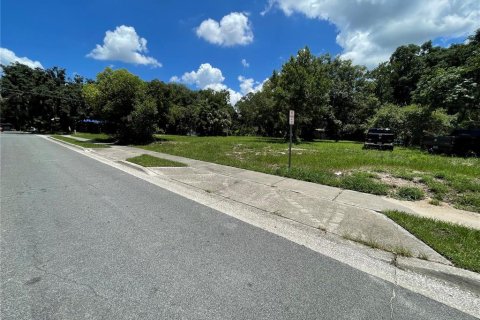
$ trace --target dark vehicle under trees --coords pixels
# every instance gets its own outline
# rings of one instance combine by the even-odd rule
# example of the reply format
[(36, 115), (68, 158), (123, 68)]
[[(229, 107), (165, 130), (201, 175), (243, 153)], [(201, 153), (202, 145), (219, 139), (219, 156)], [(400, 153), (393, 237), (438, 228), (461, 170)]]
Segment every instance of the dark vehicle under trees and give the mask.
[(374, 148), (384, 150), (394, 150), (394, 142), (395, 136), (393, 132), (388, 128), (372, 128), (368, 130), (363, 148), (366, 149)]
[(431, 153), (440, 153), (463, 156), (480, 156), (480, 129), (457, 129), (452, 132), (451, 135), (446, 136), (424, 137), (421, 147)]

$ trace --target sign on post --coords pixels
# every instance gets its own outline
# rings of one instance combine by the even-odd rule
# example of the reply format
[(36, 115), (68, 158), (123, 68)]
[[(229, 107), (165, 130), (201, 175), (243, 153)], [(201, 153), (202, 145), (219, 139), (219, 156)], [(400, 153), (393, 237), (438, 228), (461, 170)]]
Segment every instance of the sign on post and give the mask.
[(294, 118), (295, 114), (294, 110), (290, 110), (289, 113), (289, 123), (290, 131), (289, 148), (289, 152), (288, 167), (288, 171), (290, 171), (291, 165), (291, 156), (292, 138), (293, 134), (292, 133), (292, 128), (294, 124)]

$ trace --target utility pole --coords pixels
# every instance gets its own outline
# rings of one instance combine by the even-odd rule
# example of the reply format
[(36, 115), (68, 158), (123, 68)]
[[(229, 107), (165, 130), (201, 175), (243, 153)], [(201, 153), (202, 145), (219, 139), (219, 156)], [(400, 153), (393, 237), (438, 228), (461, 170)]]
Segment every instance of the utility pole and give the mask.
[(288, 168), (288, 172), (290, 172), (291, 166), (291, 153), (293, 134), (293, 130), (292, 130), (294, 123), (294, 116), (295, 114), (294, 110), (290, 110), (289, 113), (289, 149)]

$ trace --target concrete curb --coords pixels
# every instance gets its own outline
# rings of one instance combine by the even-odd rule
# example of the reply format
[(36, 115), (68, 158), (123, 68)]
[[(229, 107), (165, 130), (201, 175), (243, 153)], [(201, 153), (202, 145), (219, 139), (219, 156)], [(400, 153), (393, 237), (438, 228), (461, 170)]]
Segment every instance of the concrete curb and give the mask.
[(456, 285), (461, 288), (475, 293), (480, 296), (480, 274), (470, 271), (452, 266), (450, 266), (435, 262), (417, 259), (418, 258), (396, 257), (395, 265), (400, 269), (410, 271), (439, 279)]
[(77, 137), (70, 135), (60, 135), (67, 138), (69, 138), (82, 142), (86, 142), (92, 139), (89, 139)]
[[(138, 170), (147, 174), (151, 176), (153, 176), (158, 175), (145, 167), (126, 161), (122, 160), (120, 160), (115, 162), (125, 166)], [(51, 136), (48, 136), (48, 138), (60, 143), (62, 143), (81, 150), (85, 152), (92, 152), (92, 148), (86, 148), (58, 139), (55, 138)]]
[(50, 139), (55, 141), (61, 143), (74, 147), (87, 152), (91, 150), (92, 149), (82, 147), (74, 144), (72, 143), (67, 142), (53, 137), (53, 136), (48, 135), (47, 137)]
[(134, 169), (141, 171), (151, 176), (155, 176), (158, 175), (150, 170), (149, 169), (137, 164), (122, 160), (120, 160), (116, 162), (122, 165), (127, 166)]

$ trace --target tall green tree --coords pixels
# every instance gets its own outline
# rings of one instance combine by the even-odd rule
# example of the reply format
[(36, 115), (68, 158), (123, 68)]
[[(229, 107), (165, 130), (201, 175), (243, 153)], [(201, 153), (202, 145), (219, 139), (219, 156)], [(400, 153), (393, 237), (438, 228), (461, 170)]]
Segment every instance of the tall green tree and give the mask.
[(360, 137), (365, 129), (365, 122), (378, 107), (379, 103), (374, 93), (375, 86), (367, 78), (367, 70), (365, 67), (353, 65), (350, 60), (344, 60), (337, 58), (329, 63), (329, 77), (330, 81), (329, 96), (329, 105), (331, 106), (332, 112), (330, 127), (332, 133), (337, 136), (346, 137)]
[(391, 86), (392, 86), (394, 102), (400, 105), (408, 105), (411, 101), (411, 94), (415, 89), (423, 71), (423, 61), (420, 55), (421, 48), (413, 44), (398, 47), (392, 55), (390, 59), (391, 70)]
[(384, 62), (379, 64), (376, 68), (369, 72), (368, 76), (372, 81), (374, 87), (374, 91), (377, 98), (381, 104), (394, 103), (393, 96), (393, 90), (391, 82), (392, 68), (389, 62)]
[[(328, 57), (323, 57), (317, 58), (311, 54), (310, 50), (306, 47), (298, 52), (297, 56), (291, 57), (289, 61), (282, 66), (274, 92), (275, 99), (279, 110), (288, 116), (288, 110), (293, 109), (296, 113), (296, 122), (295, 126), (298, 134), (302, 139), (311, 140), (314, 138), (315, 129), (325, 126), (331, 111), (329, 104), (329, 90), (331, 82), (328, 76)], [(284, 127), (287, 128), (288, 124), (285, 117)]]
[(49, 69), (31, 68), (25, 65), (16, 63), (6, 66), (2, 66), (3, 72), (1, 79), (1, 94), (4, 100), (2, 104), (2, 119), (13, 123), (17, 129), (25, 129), (32, 126), (42, 130), (60, 130), (67, 131), (73, 128), (75, 121), (85, 113), (85, 105), (81, 93), (83, 82), (83, 78), (76, 76), (73, 80), (67, 78), (65, 68), (53, 67)]
[(2, 65), (0, 66), (3, 71), (0, 88), (2, 98), (1, 111), (1, 117), (3, 122), (9, 122), (13, 124), (16, 129), (24, 129), (28, 126), (32, 125), (35, 120), (33, 116), (33, 107), (36, 102), (32, 93), (36, 87), (36, 83), (35, 79), (39, 77), (38, 74), (44, 72), (40, 69), (34, 69), (22, 64), (16, 63), (11, 65)]
[(166, 84), (166, 89), (164, 93), (164, 108), (168, 110), (168, 117), (164, 127), (160, 126), (165, 132), (173, 134), (183, 134), (190, 133), (195, 131), (195, 124), (196, 120), (195, 115), (194, 105), (197, 98), (197, 92), (192, 91), (183, 84), (173, 83)]
[(132, 131), (130, 130), (132, 126), (133, 117), (132, 113), (135, 109), (135, 105), (144, 106), (146, 105), (150, 107), (151, 103), (144, 104), (138, 100), (146, 99), (145, 90), (146, 86), (143, 80), (124, 69), (114, 70), (107, 68), (98, 74), (95, 82), (85, 85), (83, 91), (85, 99), (97, 115), (108, 122), (107, 129), (110, 133), (117, 135), (120, 140), (124, 141), (128, 141), (132, 140)]
[(276, 110), (276, 105), (273, 94), (273, 85), (271, 81), (264, 84), (262, 91), (250, 93), (245, 96), (236, 104), (239, 114), (239, 132), (243, 134), (247, 134), (267, 136), (283, 136), (285, 129), (286, 115), (283, 110)]
[(223, 135), (228, 134), (232, 125), (232, 115), (234, 111), (232, 107), (229, 104), (229, 93), (226, 91), (217, 92), (212, 90), (200, 90), (197, 99), (195, 106), (196, 124), (196, 132), (201, 135)]
[(167, 127), (168, 123), (168, 119), (169, 109), (171, 105), (170, 100), (170, 87), (162, 81), (156, 79), (151, 81), (146, 84), (146, 94), (153, 99), (153, 101), (155, 104), (157, 112), (157, 120), (158, 118), (157, 126), (165, 131)]

